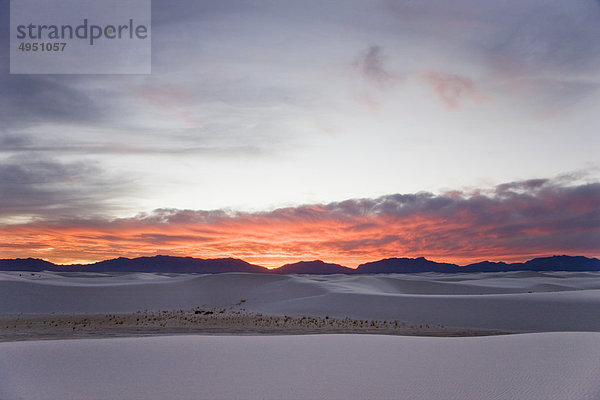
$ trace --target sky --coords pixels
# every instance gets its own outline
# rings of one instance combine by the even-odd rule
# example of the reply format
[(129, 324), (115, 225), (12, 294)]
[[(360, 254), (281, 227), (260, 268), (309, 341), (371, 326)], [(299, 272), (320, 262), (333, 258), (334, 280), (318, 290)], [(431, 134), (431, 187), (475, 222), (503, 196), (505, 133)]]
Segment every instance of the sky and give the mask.
[(330, 1), (152, 0), (152, 73), (148, 75), (9, 75), (9, 0), (0, 0), (0, 258), (35, 257), (59, 263), (87, 263), (120, 256), (132, 257), (164, 254), (203, 257), (235, 257), (270, 267), (301, 260), (321, 259), (350, 266), (387, 257), (418, 257), (464, 264), (483, 260), (514, 261), (556, 254), (600, 256), (600, 15), (600, 1), (358, 0)]

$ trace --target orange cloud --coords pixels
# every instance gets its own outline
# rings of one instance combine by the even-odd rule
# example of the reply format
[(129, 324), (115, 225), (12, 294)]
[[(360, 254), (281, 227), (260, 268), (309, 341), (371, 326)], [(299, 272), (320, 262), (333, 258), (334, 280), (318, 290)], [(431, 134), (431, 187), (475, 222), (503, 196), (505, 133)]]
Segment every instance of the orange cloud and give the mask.
[(530, 257), (557, 254), (600, 255), (600, 214), (597, 200), (600, 196), (600, 184), (565, 186), (544, 179), (500, 185), (486, 194), (477, 193), (472, 195), (456, 192), (438, 196), (428, 193), (405, 195), (390, 195), (375, 199), (348, 200), (343, 202), (278, 209), (270, 212), (248, 213), (218, 211), (197, 211), (164, 209), (130, 218), (111, 220), (83, 220), (43, 221), (17, 225), (3, 225), (0, 235), (0, 250), (5, 257), (37, 257), (60, 263), (91, 262), (122, 256), (131, 257), (164, 254), (206, 258), (233, 257), (270, 267), (301, 260), (320, 259), (353, 267), (364, 262), (395, 256), (413, 257), (425, 256), (431, 259), (462, 264), (483, 260), (519, 261)]

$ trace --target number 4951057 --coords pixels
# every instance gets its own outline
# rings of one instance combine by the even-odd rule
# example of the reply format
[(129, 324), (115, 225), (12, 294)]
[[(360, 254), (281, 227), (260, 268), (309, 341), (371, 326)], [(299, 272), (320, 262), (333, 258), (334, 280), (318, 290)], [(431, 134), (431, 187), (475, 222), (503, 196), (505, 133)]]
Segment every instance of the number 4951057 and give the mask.
[(35, 42), (31, 43), (27, 42), (21, 42), (18, 47), (19, 50), (24, 51), (36, 51), (47, 52), (64, 51), (67, 43), (63, 42), (43, 42), (39, 43)]

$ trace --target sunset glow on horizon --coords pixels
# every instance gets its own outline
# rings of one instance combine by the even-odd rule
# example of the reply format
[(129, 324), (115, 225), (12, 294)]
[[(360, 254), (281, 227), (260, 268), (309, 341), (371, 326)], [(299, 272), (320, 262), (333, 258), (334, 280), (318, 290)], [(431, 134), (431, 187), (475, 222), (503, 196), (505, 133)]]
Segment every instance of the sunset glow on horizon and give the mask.
[(463, 264), (486, 260), (497, 261), (524, 261), (532, 257), (570, 253), (595, 257), (599, 255), (595, 238), (596, 201), (600, 195), (600, 184), (565, 185), (559, 181), (537, 180), (500, 185), (488, 193), (469, 194), (456, 192), (438, 196), (427, 193), (408, 195), (392, 195), (374, 199), (349, 200), (337, 203), (309, 205), (254, 213), (217, 211), (161, 210), (131, 218), (45, 221), (5, 226), (1, 235), (3, 253), (12, 257), (33, 256), (64, 264), (94, 262), (112, 258), (166, 255), (212, 258), (233, 257), (267, 267), (277, 267), (287, 263), (318, 259), (353, 267), (365, 262), (392, 257), (426, 257), (433, 260)]

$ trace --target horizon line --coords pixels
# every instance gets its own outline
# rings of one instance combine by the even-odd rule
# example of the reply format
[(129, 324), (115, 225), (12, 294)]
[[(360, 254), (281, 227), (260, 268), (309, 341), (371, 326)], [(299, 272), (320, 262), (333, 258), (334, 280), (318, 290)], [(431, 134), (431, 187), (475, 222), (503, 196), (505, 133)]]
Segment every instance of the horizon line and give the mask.
[(276, 266), (268, 266), (250, 262), (240, 257), (228, 256), (209, 258), (164, 254), (151, 255), (130, 257), (121, 256), (85, 263), (78, 262), (70, 263), (58, 263), (41, 258), (35, 257), (2, 258), (1, 260), (39, 260), (50, 263), (57, 266), (89, 266), (108, 261), (120, 259), (125, 259), (132, 260), (142, 258), (169, 257), (172, 258), (190, 258), (196, 260), (204, 260), (208, 261), (213, 260), (228, 259), (239, 260), (255, 266), (261, 267), (270, 270), (281, 268), (287, 265), (291, 265), (303, 262), (322, 262), (326, 264), (333, 264), (350, 269), (355, 270), (362, 265), (392, 259), (403, 259), (414, 260), (421, 259), (440, 264), (450, 264), (459, 267), (463, 267), (486, 262), (499, 264), (503, 263), (508, 265), (513, 264), (521, 264), (535, 259), (559, 257), (581, 257), (600, 260), (599, 256), (594, 256), (559, 254), (544, 255), (508, 262), (504, 261), (482, 260), (464, 265), (446, 261), (436, 261), (425, 256), (413, 257), (398, 257), (400, 256), (386, 257), (375, 260), (363, 262), (355, 267), (350, 267), (339, 263), (327, 261), (320, 259), (315, 259), (295, 261)]

